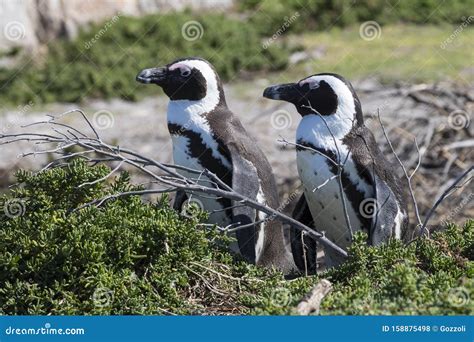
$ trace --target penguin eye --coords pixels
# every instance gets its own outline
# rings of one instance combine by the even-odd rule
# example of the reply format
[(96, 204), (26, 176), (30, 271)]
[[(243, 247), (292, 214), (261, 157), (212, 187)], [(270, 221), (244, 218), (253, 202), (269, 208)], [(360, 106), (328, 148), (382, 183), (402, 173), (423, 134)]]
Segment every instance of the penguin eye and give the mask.
[(320, 87), (319, 81), (315, 80), (310, 78), (311, 79), (306, 79), (302, 81), (299, 82), (299, 86), (302, 87), (306, 86), (307, 85), (310, 90), (316, 89)]
[(187, 77), (191, 75), (191, 70), (189, 69), (181, 68), (180, 71), (180, 75), (184, 77)]

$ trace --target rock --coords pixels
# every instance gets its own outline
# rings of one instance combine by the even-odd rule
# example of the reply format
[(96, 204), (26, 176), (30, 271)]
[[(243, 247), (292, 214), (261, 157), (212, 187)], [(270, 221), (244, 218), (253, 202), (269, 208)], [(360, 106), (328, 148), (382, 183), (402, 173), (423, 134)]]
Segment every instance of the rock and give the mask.
[(308, 51), (299, 51), (292, 54), (289, 58), (289, 63), (290, 65), (302, 63), (303, 62), (310, 59), (314, 59), (315, 60), (320, 59), (325, 55), (326, 49), (324, 46), (320, 46)]
[(289, 64), (291, 65), (300, 63), (309, 59), (309, 55), (307, 52), (303, 51), (299, 51), (294, 53), (289, 57)]

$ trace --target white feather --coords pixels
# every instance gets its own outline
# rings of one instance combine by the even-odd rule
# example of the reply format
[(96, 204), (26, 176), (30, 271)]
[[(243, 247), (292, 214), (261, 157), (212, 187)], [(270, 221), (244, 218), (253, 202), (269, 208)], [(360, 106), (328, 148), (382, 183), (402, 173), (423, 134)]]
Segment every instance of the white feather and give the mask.
[[(220, 97), (216, 75), (211, 67), (206, 62), (198, 60), (186, 60), (177, 63), (198, 69), (205, 78), (207, 83), (206, 96), (202, 99), (197, 101), (185, 100), (178, 100), (170, 101), (168, 105), (167, 116), (168, 123), (176, 124), (187, 130), (191, 130), (197, 133), (200, 133), (205, 143), (212, 152), (214, 158), (220, 159), (223, 164), (231, 169), (231, 164), (218, 151), (218, 143), (213, 137), (209, 124), (204, 114), (208, 113), (214, 109), (219, 102)], [(187, 146), (187, 143), (181, 143), (176, 148), (182, 147), (183, 148)], [(173, 139), (173, 146), (175, 144)]]
[[(174, 135), (172, 136), (173, 144), (173, 156), (175, 164), (198, 170), (204, 169), (199, 160), (199, 159), (191, 157), (191, 154), (188, 150), (188, 138), (184, 136)], [(194, 193), (193, 198), (197, 199), (202, 203), (204, 211), (205, 210), (211, 213), (207, 222), (216, 224), (222, 227), (225, 227), (232, 223), (229, 217), (227, 216), (225, 211), (222, 211), (223, 207), (221, 203), (217, 201), (217, 196), (209, 195), (201, 196)], [(204, 176), (199, 176), (199, 174), (191, 173), (184, 170), (178, 170), (179, 173), (186, 177), (193, 178), (199, 178), (198, 184), (209, 186), (211, 184), (208, 177)], [(219, 210), (216, 212), (212, 211)]]
[[(333, 133), (331, 136), (331, 132), (337, 131), (341, 132), (343, 128), (334, 125), (328, 128), (321, 117), (317, 115), (305, 115), (301, 121), (297, 129), (296, 135), (297, 141), (301, 139), (319, 148), (333, 152), (335, 156), (341, 160), (344, 165), (344, 171), (349, 177), (359, 191), (363, 192), (366, 197), (370, 197), (373, 191), (372, 187), (364, 181), (360, 179), (352, 157), (352, 153), (349, 153), (349, 149), (342, 142), (344, 135), (340, 138)], [(311, 164), (317, 165), (320, 161), (318, 160), (323, 157), (315, 153), (314, 157), (318, 159)], [(327, 167), (326, 162), (322, 163)], [(323, 119), (327, 121), (326, 117)], [(348, 130), (346, 134), (350, 131)]]
[[(257, 232), (257, 239), (255, 247), (256, 257), (257, 264), (261, 256), (263, 250), (265, 234), (264, 233), (264, 224), (261, 224), (256, 228)], [(262, 188), (260, 184), (259, 186), (259, 190), (256, 198), (257, 202), (261, 204), (266, 205), (266, 201), (264, 193)], [(258, 210), (256, 219), (257, 221), (264, 220), (268, 216), (264, 213)]]

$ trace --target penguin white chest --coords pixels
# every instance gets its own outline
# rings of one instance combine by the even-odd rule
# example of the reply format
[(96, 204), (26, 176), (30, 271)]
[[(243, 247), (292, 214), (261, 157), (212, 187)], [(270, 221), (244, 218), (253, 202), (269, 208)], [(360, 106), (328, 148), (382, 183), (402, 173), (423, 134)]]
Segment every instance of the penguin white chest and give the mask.
[[(366, 228), (360, 218), (359, 211), (359, 203), (352, 203), (346, 191), (356, 191), (365, 198), (373, 196), (373, 189), (363, 180), (359, 176), (350, 152), (337, 135), (328, 133), (326, 126), (322, 126), (315, 117), (312, 122), (307, 119), (302, 121), (297, 132), (297, 140), (308, 143), (318, 151), (326, 151), (333, 156), (327, 156), (336, 159), (339, 155), (344, 164), (342, 177), (353, 185), (352, 189), (342, 187), (341, 191), (338, 166), (331, 163), (326, 156), (311, 150), (311, 148), (297, 150), (297, 164), (299, 175), (304, 187), (305, 196), (317, 230), (324, 231), (328, 238), (342, 247), (347, 247), (351, 242), (349, 228), (344, 210), (344, 202), (351, 228), (353, 232)], [(337, 132), (338, 127), (334, 127), (333, 132)]]
[[(198, 157), (193, 156), (193, 155), (189, 149), (190, 145), (189, 138), (181, 135), (172, 135), (173, 147), (173, 158), (175, 164), (196, 170), (203, 170), (204, 168)], [(216, 196), (210, 195), (205, 195), (201, 196), (193, 193), (192, 199), (198, 202), (202, 209), (210, 213), (208, 222), (214, 224), (224, 227), (232, 223), (231, 217), (228, 216), (221, 202), (218, 201)], [(184, 170), (178, 170), (179, 173), (186, 177), (194, 179), (200, 184), (207, 186), (210, 186), (210, 181), (208, 177), (196, 173), (192, 173)]]
[[(350, 242), (350, 237), (347, 226), (341, 199), (341, 193), (338, 181), (338, 175), (328, 165), (325, 157), (308, 151), (299, 151), (297, 155), (297, 164), (299, 175), (304, 187), (304, 191), (306, 199), (315, 223), (315, 228), (319, 231), (324, 231), (327, 237), (342, 247), (347, 246)], [(347, 206), (351, 222), (358, 222), (357, 216), (349, 204)]]

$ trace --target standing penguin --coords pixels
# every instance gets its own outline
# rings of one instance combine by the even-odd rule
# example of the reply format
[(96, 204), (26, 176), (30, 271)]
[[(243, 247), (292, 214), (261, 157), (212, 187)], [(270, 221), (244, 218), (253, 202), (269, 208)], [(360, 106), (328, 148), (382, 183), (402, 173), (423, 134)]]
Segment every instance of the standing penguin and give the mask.
[[(401, 185), (394, 174), (394, 167), (385, 158), (379, 149), (372, 133), (364, 124), (361, 104), (351, 84), (338, 74), (320, 73), (303, 79), (296, 83), (276, 85), (266, 88), (263, 96), (270, 99), (281, 100), (293, 103), (302, 118), (296, 133), (297, 165), (300, 178), (304, 188), (304, 193), (300, 199), (294, 212), (294, 218), (319, 230), (324, 231), (327, 238), (346, 250), (351, 243), (350, 230), (367, 232), (370, 245), (379, 245), (391, 237), (402, 238), (407, 233), (408, 219), (407, 210)], [(295, 261), (300, 270), (314, 272), (316, 268), (316, 244), (312, 239), (292, 230), (292, 248)], [(343, 260), (330, 249), (325, 249), (325, 264), (329, 267), (339, 265)]]
[[(146, 84), (153, 83), (161, 87), (170, 100), (167, 112), (168, 127), (173, 143), (173, 156), (175, 164), (197, 170), (207, 169), (240, 194), (273, 208), (278, 208), (279, 202), (276, 184), (270, 164), (255, 142), (247, 133), (240, 122), (228, 108), (220, 79), (210, 62), (199, 58), (183, 58), (175, 61), (163, 67), (142, 70), (136, 77), (137, 81)], [(290, 271), (293, 265), (289, 244), (285, 240), (282, 226), (278, 221), (269, 220), (254, 226), (236, 231), (239, 252), (251, 262), (266, 266), (274, 266), (284, 271)], [(237, 223), (243, 225), (265, 219), (265, 214), (248, 207), (233, 204), (230, 200), (210, 195), (193, 194), (192, 198), (201, 203), (204, 210), (210, 212), (209, 222), (224, 227)], [(190, 196), (182, 191), (177, 194), (174, 206), (178, 211)], [(178, 170), (182, 175), (196, 179), (196, 174)], [(202, 175), (198, 182), (209, 186), (209, 179)]]

